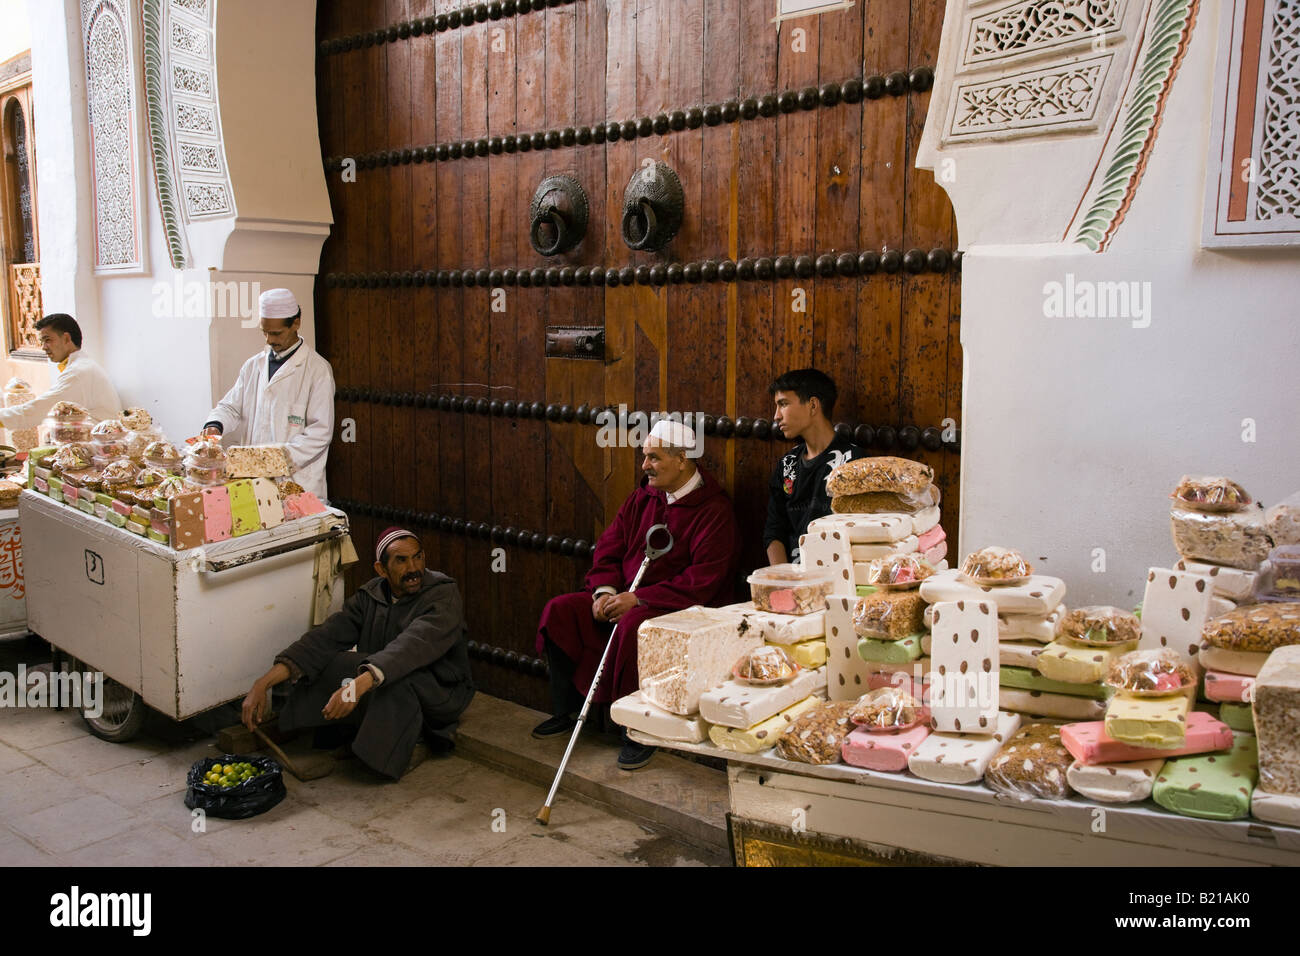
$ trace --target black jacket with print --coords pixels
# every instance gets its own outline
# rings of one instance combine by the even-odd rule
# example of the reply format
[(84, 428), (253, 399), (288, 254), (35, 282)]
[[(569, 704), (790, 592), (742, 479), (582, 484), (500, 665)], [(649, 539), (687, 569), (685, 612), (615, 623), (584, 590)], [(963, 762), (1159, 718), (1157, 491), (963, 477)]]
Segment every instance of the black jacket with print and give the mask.
[(832, 469), (846, 461), (867, 456), (866, 450), (837, 435), (824, 452), (811, 462), (803, 462), (806, 445), (801, 441), (783, 457), (774, 470), (769, 483), (769, 502), (763, 541), (764, 549), (773, 541), (784, 542), (790, 562), (797, 559), (799, 537), (805, 533), (810, 522), (831, 513), (831, 500), (824, 484)]

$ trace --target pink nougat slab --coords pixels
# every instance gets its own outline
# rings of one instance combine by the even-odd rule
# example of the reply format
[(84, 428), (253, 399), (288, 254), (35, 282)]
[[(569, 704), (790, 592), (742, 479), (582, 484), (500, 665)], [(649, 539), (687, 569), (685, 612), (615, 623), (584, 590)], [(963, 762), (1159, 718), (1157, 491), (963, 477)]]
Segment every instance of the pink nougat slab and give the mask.
[(228, 490), (225, 486), (203, 488), (204, 542), (212, 543), (231, 539), (233, 521)]
[(917, 550), (922, 551), (927, 551), (946, 541), (946, 534), (944, 529), (940, 524), (935, 526), (917, 538)]
[(1204, 686), (1206, 699), (1215, 702), (1245, 703), (1253, 701), (1254, 695), (1255, 677), (1208, 670), (1206, 670)]
[(292, 520), (325, 512), (325, 507), (312, 492), (301, 492), (287, 497), (283, 503), (283, 510), (284, 520)]
[(840, 754), (845, 763), (866, 769), (887, 772), (898, 772), (907, 769), (908, 759), (916, 749), (929, 735), (929, 727), (918, 726), (896, 733), (872, 733), (858, 727), (846, 737)]
[(941, 561), (946, 558), (948, 550), (946, 541), (941, 541), (936, 545), (924, 551), (925, 560), (933, 566), (938, 567)]
[(1110, 763), (1125, 763), (1135, 761), (1206, 753), (1230, 749), (1233, 744), (1233, 732), (1227, 725), (1205, 712), (1196, 711), (1189, 713), (1183, 746), (1171, 750), (1133, 746), (1114, 740), (1105, 733), (1103, 720), (1068, 724), (1061, 727), (1061, 740), (1065, 747), (1080, 764), (1087, 765)]

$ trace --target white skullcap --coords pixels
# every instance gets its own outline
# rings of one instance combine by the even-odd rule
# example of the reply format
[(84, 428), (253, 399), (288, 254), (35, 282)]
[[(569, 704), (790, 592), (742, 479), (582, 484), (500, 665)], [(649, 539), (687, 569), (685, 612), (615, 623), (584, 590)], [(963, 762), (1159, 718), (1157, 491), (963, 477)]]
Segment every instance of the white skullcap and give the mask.
[(259, 310), (261, 318), (288, 319), (294, 317), (300, 310), (296, 299), (290, 290), (283, 288), (276, 288), (261, 293), (259, 300)]
[(648, 437), (658, 440), (661, 444), (679, 448), (689, 448), (693, 449), (696, 445), (696, 434), (692, 429), (680, 423), (667, 419), (660, 419), (653, 427)]

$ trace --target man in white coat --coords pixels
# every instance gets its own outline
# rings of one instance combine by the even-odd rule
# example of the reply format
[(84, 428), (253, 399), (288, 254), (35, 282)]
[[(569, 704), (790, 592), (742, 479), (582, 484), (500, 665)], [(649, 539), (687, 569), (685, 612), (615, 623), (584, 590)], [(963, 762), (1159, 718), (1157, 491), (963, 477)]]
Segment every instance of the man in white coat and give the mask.
[(264, 291), (259, 298), (261, 329), (269, 348), (243, 363), (236, 383), (211, 412), (203, 433), (228, 439), (228, 443), (252, 445), (284, 445), (295, 471), (293, 479), (306, 490), (326, 500), (326, 462), (334, 424), (334, 381), (330, 364), (300, 337), (301, 311), (291, 291), (282, 288)]
[(57, 402), (67, 401), (82, 405), (96, 421), (120, 417), (123, 410), (118, 394), (103, 369), (81, 353), (82, 333), (78, 324), (70, 315), (55, 312), (40, 319), (35, 326), (42, 349), (50, 361), (56, 364), (57, 372), (51, 388), (27, 403), (0, 409), (0, 426), (13, 430), (39, 427)]

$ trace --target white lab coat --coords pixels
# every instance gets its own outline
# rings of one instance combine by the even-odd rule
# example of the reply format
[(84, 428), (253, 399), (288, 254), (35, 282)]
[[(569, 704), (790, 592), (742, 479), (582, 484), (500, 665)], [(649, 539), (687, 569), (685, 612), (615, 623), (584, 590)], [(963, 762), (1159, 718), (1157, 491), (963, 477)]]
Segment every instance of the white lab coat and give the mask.
[(268, 383), (269, 348), (244, 362), (235, 384), (207, 417), (223, 426), (223, 443), (253, 445), (284, 444), (295, 469), (294, 480), (323, 501), (327, 499), (326, 462), (334, 425), (334, 381), (330, 364), (304, 341)]
[(69, 401), (85, 407), (96, 422), (120, 417), (123, 409), (119, 396), (104, 370), (79, 350), (70, 354), (63, 372), (58, 373), (50, 389), (27, 403), (0, 410), (0, 424), (11, 430), (15, 430), (38, 427), (48, 415), (51, 408), (60, 401)]

